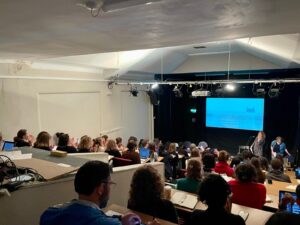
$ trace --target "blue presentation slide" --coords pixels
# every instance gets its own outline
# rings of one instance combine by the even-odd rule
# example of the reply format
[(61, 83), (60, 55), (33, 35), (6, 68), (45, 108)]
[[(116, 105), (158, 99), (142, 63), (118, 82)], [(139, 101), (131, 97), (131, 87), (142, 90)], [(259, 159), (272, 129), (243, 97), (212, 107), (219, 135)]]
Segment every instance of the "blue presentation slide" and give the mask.
[(258, 131), (263, 130), (264, 106), (264, 99), (250, 98), (206, 98), (206, 127), (225, 128), (248, 130)]

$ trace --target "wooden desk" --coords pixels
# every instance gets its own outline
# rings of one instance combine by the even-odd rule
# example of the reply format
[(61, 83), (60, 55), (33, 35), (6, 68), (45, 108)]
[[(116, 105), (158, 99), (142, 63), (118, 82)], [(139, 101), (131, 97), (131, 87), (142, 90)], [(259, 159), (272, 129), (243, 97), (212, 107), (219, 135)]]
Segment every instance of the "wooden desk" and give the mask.
[[(109, 206), (104, 210), (106, 211), (111, 210), (117, 212), (121, 214), (125, 214), (131, 212), (132, 212), (138, 215), (141, 219), (143, 223), (148, 224), (146, 223), (153, 220), (153, 217), (149, 215), (142, 213), (131, 210), (115, 204), (113, 204)], [(157, 218), (161, 225), (175, 225), (175, 224), (161, 219)]]

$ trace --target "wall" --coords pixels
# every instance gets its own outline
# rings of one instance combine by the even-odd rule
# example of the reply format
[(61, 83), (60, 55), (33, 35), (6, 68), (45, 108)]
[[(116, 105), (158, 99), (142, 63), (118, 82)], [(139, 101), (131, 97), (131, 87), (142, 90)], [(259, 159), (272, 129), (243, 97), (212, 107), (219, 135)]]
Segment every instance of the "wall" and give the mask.
[[(72, 73), (59, 71), (38, 71), (26, 68), (21, 71), (15, 71), (0, 66), (0, 129), (7, 140), (11, 140), (16, 134), (19, 129), (25, 128), (35, 136), (42, 130), (45, 130), (52, 134), (58, 131), (68, 132), (70, 135), (78, 138), (85, 134), (95, 137), (101, 133), (107, 134), (111, 137), (121, 136), (126, 140), (129, 136), (133, 135), (139, 138), (152, 138), (152, 106), (146, 93), (141, 93), (135, 98), (129, 95), (127, 86), (116, 86), (111, 90), (107, 88), (106, 82), (99, 82), (94, 79), (97, 75), (80, 73), (73, 73), (75, 78), (87, 78), (91, 81), (72, 80)], [(57, 80), (56, 77), (66, 77), (70, 80)], [(7, 79), (17, 75), (19, 78)], [(46, 79), (53, 78), (53, 80), (43, 80)], [(8, 77), (3, 80), (1, 77)], [(31, 79), (27, 79), (30, 74)], [(39, 74), (42, 74), (42, 80)]]

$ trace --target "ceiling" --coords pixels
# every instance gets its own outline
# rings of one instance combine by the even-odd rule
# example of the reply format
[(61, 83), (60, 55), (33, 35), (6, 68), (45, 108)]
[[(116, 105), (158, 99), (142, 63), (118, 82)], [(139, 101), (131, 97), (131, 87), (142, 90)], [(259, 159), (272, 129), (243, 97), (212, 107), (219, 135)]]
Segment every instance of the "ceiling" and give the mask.
[(224, 0), (220, 1), (206, 0), (163, 0), (159, 3), (134, 7), (119, 11), (104, 14), (94, 18), (86, 9), (76, 6), (77, 0), (26, 0), (18, 1), (0, 0), (0, 13), (1, 17), (0, 24), (0, 58), (39, 59), (120, 51), (140, 49), (151, 49), (161, 47), (176, 46), (235, 39), (241, 38), (293, 33), (298, 33), (299, 29), (300, 13), (300, 0), (291, 0), (287, 1), (277, 0)]
[[(162, 0), (149, 5), (142, 5), (92, 17), (89, 11), (76, 5), (80, 0), (30, 0), (16, 1), (0, 0), (0, 63), (13, 63), (17, 69), (24, 64), (32, 69), (94, 73), (98, 79), (106, 80), (117, 76), (121, 80), (154, 80), (154, 74), (182, 74), (213, 71), (283, 69), (300, 68), (300, 16), (298, 12), (300, 8), (300, 0), (294, 0), (285, 1), (279, 0), (224, 0), (220, 1), (206, 0)], [(120, 2), (129, 0), (110, 0)]]

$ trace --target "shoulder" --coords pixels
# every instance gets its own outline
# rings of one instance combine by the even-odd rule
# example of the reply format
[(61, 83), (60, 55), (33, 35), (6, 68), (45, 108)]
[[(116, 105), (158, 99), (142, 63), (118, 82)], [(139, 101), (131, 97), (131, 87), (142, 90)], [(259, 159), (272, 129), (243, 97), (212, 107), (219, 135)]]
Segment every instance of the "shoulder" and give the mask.
[(229, 214), (229, 216), (232, 222), (231, 224), (238, 225), (245, 225), (245, 221), (244, 220), (241, 216), (232, 214)]

